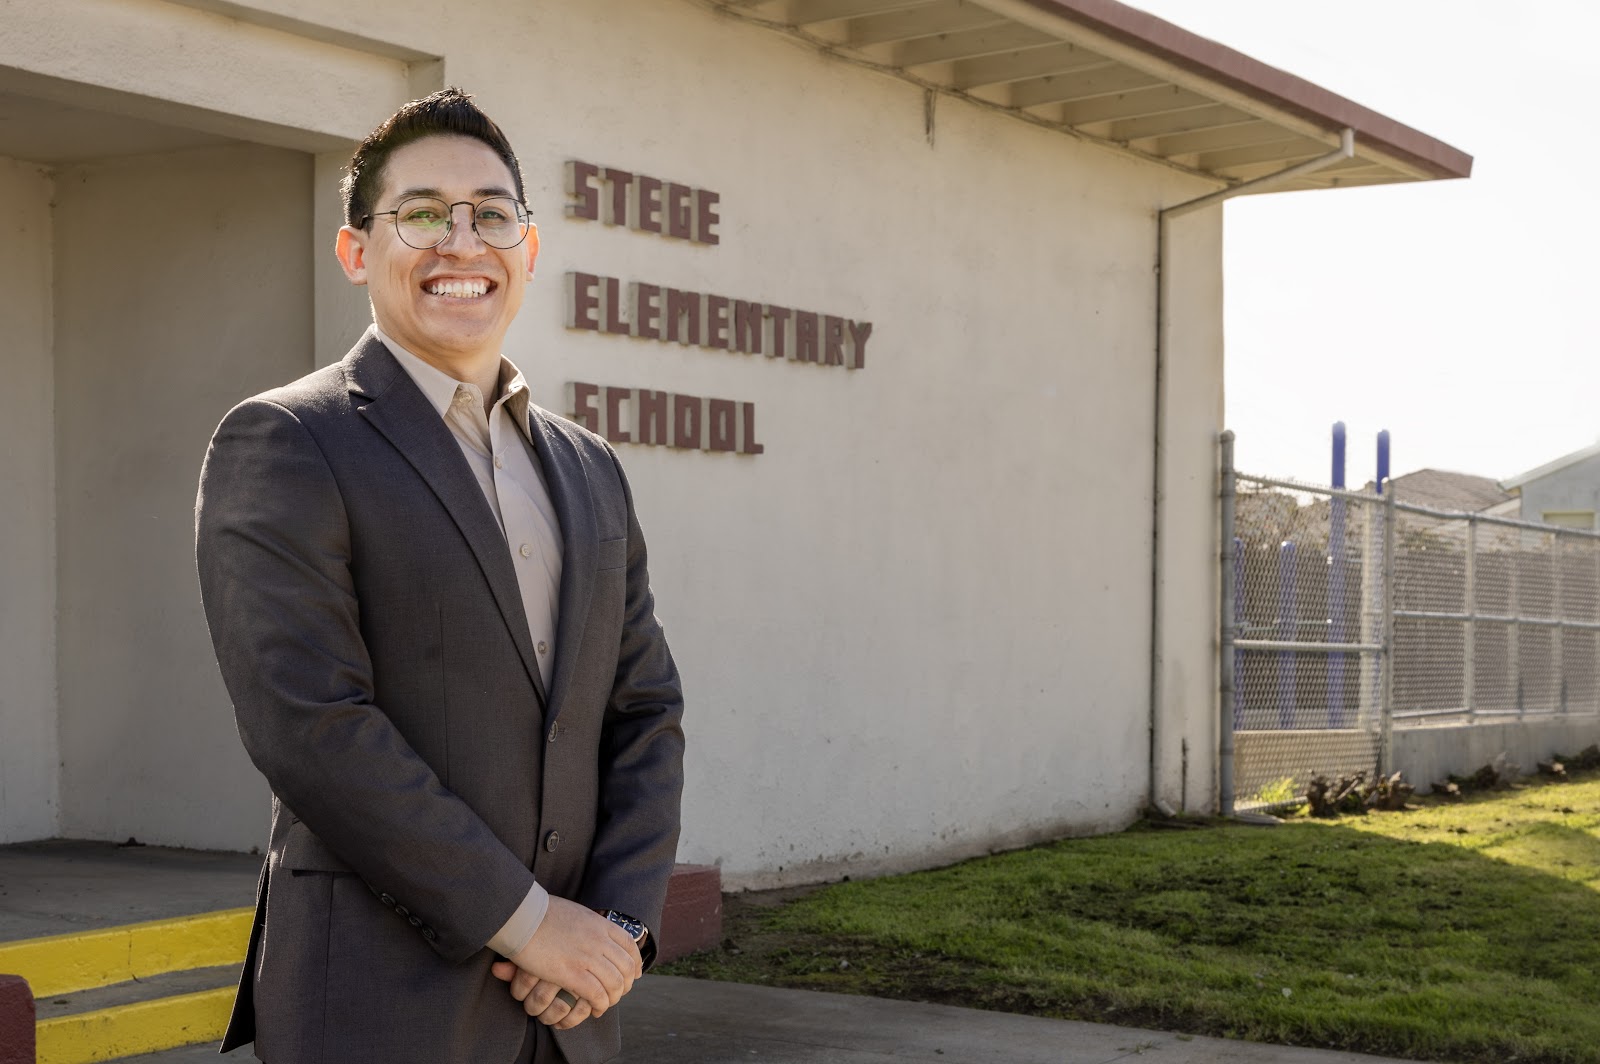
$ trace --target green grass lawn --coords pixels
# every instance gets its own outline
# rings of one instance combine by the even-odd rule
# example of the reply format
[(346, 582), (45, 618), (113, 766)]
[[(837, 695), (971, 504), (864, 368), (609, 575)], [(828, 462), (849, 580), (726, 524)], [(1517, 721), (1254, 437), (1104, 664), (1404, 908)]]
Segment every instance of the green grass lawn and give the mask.
[(942, 1002), (1034, 1014), (1440, 1061), (1600, 1063), (1600, 776), (1483, 795), (1449, 806), (1419, 798), (1417, 810), (1324, 821), (1296, 818), (1274, 829), (1225, 824), (1185, 832), (1140, 825), (1118, 835), (1070, 840), (932, 871), (772, 896), (729, 896), (725, 948), (661, 969), (674, 974)]

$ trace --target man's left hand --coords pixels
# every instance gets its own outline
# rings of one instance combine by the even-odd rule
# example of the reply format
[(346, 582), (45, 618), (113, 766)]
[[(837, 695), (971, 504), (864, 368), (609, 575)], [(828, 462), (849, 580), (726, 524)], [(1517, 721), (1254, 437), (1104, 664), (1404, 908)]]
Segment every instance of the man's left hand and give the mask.
[(580, 998), (574, 1007), (556, 996), (560, 988), (552, 982), (541, 980), (517, 969), (510, 961), (498, 961), (493, 964), (491, 970), (495, 977), (510, 983), (511, 996), (522, 1002), (525, 1012), (542, 1023), (562, 1031), (576, 1026), (592, 1015), (588, 1003)]

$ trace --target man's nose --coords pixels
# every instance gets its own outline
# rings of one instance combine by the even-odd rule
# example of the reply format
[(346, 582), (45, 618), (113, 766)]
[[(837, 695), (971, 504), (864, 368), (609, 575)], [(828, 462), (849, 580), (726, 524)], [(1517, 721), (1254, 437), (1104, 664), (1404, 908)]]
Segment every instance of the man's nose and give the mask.
[(444, 254), (467, 255), (476, 254), (487, 247), (473, 228), (475, 208), (472, 204), (463, 202), (450, 206), (451, 225), (445, 239), (437, 246), (437, 250)]

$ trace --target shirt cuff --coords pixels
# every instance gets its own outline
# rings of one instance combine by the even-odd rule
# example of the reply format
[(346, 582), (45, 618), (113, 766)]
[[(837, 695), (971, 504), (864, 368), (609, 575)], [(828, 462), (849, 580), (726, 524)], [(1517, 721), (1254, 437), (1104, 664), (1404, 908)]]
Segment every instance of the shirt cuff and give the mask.
[(524, 949), (538, 929), (547, 912), (549, 905), (549, 894), (541, 884), (535, 882), (517, 909), (486, 945), (500, 956), (511, 958)]

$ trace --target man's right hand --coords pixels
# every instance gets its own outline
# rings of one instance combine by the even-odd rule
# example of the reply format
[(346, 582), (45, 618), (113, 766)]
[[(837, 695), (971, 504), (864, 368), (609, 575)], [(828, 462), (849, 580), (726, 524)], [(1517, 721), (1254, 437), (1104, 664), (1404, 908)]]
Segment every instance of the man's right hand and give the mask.
[(509, 981), (512, 996), (527, 1007), (530, 993), (540, 981), (564, 988), (588, 1004), (591, 1015), (598, 1017), (628, 993), (636, 979), (642, 975), (642, 962), (637, 946), (623, 929), (588, 908), (566, 899), (551, 896), (544, 918), (529, 943), (507, 962), (496, 962), (493, 974)]

